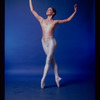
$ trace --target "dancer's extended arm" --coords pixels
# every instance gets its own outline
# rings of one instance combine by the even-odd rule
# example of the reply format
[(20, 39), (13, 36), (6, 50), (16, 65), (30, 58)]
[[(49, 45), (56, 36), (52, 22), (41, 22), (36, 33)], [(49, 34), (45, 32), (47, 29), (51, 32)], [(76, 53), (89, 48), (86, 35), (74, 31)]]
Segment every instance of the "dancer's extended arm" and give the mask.
[(74, 5), (74, 10), (75, 10), (72, 15), (68, 18), (63, 20), (56, 20), (57, 22), (57, 24), (61, 24), (66, 23), (72, 20), (72, 19), (75, 15), (77, 11), (77, 4)]
[(41, 21), (43, 18), (40, 16), (38, 14), (34, 9), (32, 4), (32, 0), (29, 0), (30, 9), (33, 14), (37, 19), (37, 20)]

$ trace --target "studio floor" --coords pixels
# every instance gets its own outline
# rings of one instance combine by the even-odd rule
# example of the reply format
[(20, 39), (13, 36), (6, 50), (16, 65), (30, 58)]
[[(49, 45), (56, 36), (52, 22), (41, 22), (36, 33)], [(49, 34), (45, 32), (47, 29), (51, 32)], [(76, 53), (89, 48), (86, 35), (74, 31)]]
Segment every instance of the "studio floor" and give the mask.
[(43, 89), (40, 88), (40, 83), (42, 75), (7, 75), (5, 79), (5, 100), (95, 100), (95, 78), (94, 74), (83, 74), (85, 75), (79, 74), (75, 75), (69, 74), (62, 74), (59, 76), (63, 78), (62, 79), (60, 82), (60, 88), (57, 87), (55, 82), (54, 75), (52, 74), (48, 74), (45, 81), (45, 88)]

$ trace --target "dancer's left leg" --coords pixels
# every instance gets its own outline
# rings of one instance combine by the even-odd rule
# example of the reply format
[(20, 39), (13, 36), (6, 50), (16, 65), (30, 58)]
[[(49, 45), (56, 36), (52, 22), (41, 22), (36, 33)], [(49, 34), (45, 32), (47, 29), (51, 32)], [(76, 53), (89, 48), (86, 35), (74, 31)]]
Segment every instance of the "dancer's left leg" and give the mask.
[(55, 80), (58, 87), (60, 87), (59, 83), (62, 78), (60, 76), (59, 78), (58, 71), (58, 66), (55, 60), (54, 55), (52, 58), (52, 62), (51, 60), (53, 67), (55, 76)]

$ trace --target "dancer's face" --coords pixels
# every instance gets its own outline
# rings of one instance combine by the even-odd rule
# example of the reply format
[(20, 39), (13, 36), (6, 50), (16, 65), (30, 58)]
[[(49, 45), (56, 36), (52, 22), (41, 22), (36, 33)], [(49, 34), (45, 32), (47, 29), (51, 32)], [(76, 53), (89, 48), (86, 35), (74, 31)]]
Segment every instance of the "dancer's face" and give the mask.
[(50, 6), (47, 10), (46, 15), (49, 16), (54, 14), (53, 10)]

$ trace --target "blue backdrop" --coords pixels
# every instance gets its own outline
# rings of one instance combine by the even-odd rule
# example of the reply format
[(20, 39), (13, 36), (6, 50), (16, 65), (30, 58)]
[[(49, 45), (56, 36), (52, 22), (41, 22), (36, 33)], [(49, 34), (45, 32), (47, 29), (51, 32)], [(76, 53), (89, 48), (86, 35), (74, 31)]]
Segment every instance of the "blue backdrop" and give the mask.
[[(59, 73), (94, 73), (95, 69), (95, 1), (93, 0), (33, 0), (33, 4), (34, 8), (38, 14), (44, 18), (46, 18), (46, 12), (48, 8), (49, 7), (53, 7), (56, 9), (57, 13), (54, 19), (65, 19), (69, 17), (74, 11), (74, 4), (77, 3), (78, 5), (78, 9), (77, 13), (73, 19), (70, 22), (57, 26), (54, 32), (54, 36), (56, 39), (57, 43), (57, 47), (55, 51), (55, 58), (59, 68)], [(45, 63), (46, 56), (43, 50), (41, 42), (42, 32), (40, 25), (38, 21), (32, 14), (29, 7), (29, 0), (5, 0), (5, 74), (39, 74), (43, 73), (43, 70)]]

